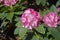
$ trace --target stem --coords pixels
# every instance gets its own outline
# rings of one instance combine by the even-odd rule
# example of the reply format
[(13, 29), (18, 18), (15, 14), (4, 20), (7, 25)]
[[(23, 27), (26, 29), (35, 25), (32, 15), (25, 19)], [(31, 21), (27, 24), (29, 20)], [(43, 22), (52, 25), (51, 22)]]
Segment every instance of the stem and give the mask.
[(11, 12), (15, 11), (13, 9), (12, 3), (12, 0), (10, 0), (11, 5), (10, 6), (10, 12)]
[(13, 6), (11, 4), (10, 8), (10, 12), (11, 12), (15, 11), (13, 10)]
[[(12, 4), (10, 7), (10, 14), (14, 15), (14, 10)], [(12, 20), (9, 21), (12, 22)]]

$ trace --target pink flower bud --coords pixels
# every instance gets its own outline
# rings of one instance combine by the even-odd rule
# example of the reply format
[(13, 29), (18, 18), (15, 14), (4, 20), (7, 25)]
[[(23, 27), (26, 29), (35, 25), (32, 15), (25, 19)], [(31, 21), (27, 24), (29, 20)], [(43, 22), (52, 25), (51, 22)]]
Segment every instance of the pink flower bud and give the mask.
[(37, 27), (40, 22), (42, 19), (42, 18), (39, 13), (40, 12), (38, 12), (31, 8), (30, 8), (26, 10), (25, 10), (22, 15), (21, 17), (21, 21), (24, 28), (27, 28), (32, 29), (35, 25)]
[(4, 0), (0, 0), (0, 4), (2, 1)]
[(60, 12), (60, 7), (56, 9), (58, 10), (56, 11)]
[(6, 6), (15, 5), (17, 1), (18, 0), (4, 0), (4, 5)]
[(44, 23), (50, 27), (57, 27), (59, 17), (58, 16), (55, 12), (49, 12), (48, 14), (44, 16), (44, 20), (43, 18)]

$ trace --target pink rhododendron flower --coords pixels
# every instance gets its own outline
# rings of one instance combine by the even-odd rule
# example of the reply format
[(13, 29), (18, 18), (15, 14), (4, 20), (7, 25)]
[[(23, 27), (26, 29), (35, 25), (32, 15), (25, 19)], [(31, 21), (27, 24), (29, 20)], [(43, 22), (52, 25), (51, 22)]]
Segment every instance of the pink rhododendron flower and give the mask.
[(31, 8), (30, 8), (26, 10), (25, 10), (22, 15), (21, 17), (21, 21), (24, 28), (27, 28), (32, 29), (35, 25), (36, 27), (40, 24), (39, 23), (42, 19), (42, 18), (39, 13), (40, 12), (38, 12)]
[(18, 0), (4, 0), (4, 5), (6, 6), (15, 5), (17, 1)]
[(0, 0), (0, 4), (2, 1), (4, 0)]
[(49, 12), (48, 14), (44, 16), (44, 20), (43, 18), (44, 23), (50, 27), (57, 27), (59, 17), (58, 16), (55, 12)]
[(56, 9), (58, 10), (56, 11), (60, 12), (60, 7)]

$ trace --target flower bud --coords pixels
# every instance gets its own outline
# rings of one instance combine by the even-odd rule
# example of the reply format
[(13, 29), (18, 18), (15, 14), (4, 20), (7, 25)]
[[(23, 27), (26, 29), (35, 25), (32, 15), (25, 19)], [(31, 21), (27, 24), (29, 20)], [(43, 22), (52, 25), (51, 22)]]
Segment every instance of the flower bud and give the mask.
[(0, 0), (0, 4), (2, 1), (4, 0)]
[(58, 10), (56, 11), (60, 12), (60, 7), (56, 9)]

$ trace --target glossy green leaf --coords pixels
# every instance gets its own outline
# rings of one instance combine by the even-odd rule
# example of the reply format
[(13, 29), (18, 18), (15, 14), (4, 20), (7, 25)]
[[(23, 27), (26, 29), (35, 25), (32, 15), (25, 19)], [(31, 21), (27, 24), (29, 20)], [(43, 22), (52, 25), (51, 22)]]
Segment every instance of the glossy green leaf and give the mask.
[(44, 7), (47, 2), (46, 1), (46, 0), (36, 0), (36, 3), (37, 5), (42, 4)]
[(27, 29), (24, 28), (20, 28), (19, 31), (19, 36), (22, 38), (26, 35)]
[(14, 21), (18, 22), (19, 20), (20, 22), (20, 17), (16, 17)]
[(3, 19), (7, 16), (6, 15), (5, 13), (0, 13), (0, 18)]
[(31, 40), (39, 40), (39, 38), (38, 38), (34, 35)]
[(58, 0), (56, 4), (56, 7), (60, 6), (60, 0)]
[(44, 25), (41, 25), (37, 28), (36, 29), (37, 31), (43, 34), (45, 34), (45, 32)]
[(17, 33), (22, 39), (24, 37), (27, 31), (27, 29), (21, 27), (17, 27), (14, 32), (15, 36)]
[(53, 36), (54, 37), (56, 38), (54, 39), (60, 40), (60, 31), (59, 31), (55, 28), (50, 28), (50, 31)]
[(19, 11), (21, 12), (15, 12), (16, 15), (21, 15), (23, 11)]
[(22, 27), (22, 24), (19, 20), (16, 24), (17, 27)]
[(36, 4), (39, 5), (41, 1), (42, 0), (36, 0)]
[(57, 14), (57, 10), (56, 6), (52, 5), (50, 8), (50, 11), (56, 12)]
[(19, 31), (20, 27), (18, 27), (14, 30), (14, 34), (19, 34)]
[(47, 2), (45, 1), (47, 0), (42, 0), (41, 3), (44, 7), (45, 6)]
[(14, 15), (14, 13), (7, 13), (6, 18), (7, 19), (11, 21)]
[(44, 18), (44, 14), (45, 15), (49, 12), (51, 11), (47, 9), (48, 10), (42, 11), (40, 11), (40, 13), (42, 17), (43, 18)]
[(51, 5), (48, 3), (50, 2), (45, 3), (47, 4), (47, 6)]
[(4, 6), (2, 5), (1, 3), (0, 8)]
[(49, 40), (46, 36), (43, 40)]

